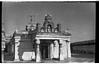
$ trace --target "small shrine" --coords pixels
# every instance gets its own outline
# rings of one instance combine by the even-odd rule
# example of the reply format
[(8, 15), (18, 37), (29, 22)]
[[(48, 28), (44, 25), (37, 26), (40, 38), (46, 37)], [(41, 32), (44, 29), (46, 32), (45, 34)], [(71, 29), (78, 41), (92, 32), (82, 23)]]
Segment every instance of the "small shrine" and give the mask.
[(45, 16), (43, 25), (39, 24), (41, 23), (30, 23), (27, 25), (26, 26), (25, 30), (17, 31), (14, 32), (13, 37), (14, 40), (12, 40), (14, 46), (11, 48), (14, 48), (14, 50), (12, 51), (14, 59), (12, 60), (17, 61), (32, 60), (36, 61), (37, 62), (41, 62), (43, 60), (48, 59), (52, 60), (54, 59), (61, 60), (65, 60), (69, 58), (71, 58), (70, 40), (71, 34), (70, 32), (65, 32), (61, 30), (61, 24), (57, 24), (55, 27), (53, 20), (52, 22), (52, 16), (48, 14), (46, 15)]

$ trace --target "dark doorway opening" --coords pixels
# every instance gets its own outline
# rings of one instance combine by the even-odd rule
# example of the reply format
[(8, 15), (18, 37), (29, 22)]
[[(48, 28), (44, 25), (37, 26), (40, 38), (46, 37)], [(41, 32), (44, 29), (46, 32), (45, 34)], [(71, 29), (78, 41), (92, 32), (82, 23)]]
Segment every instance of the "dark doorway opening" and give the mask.
[(41, 58), (43, 59), (47, 59), (49, 54), (48, 53), (48, 45), (45, 46), (44, 44), (42, 47), (41, 45)]
[(46, 60), (46, 59), (50, 59), (50, 45), (52, 41), (53, 40), (41, 40), (40, 49), (41, 55), (41, 59)]

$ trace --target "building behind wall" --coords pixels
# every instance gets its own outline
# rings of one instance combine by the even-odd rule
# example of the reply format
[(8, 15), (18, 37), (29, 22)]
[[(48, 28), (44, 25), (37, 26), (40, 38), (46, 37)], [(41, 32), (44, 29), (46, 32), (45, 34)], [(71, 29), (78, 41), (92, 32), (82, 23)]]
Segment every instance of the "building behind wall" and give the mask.
[(72, 53), (85, 54), (90, 54), (95, 56), (95, 40), (86, 40), (88, 41), (83, 41), (72, 43), (71, 44), (71, 51)]
[(9, 52), (11, 52), (11, 53), (13, 56), (13, 61), (20, 61), (29, 60), (33, 60), (37, 62), (41, 62), (41, 61), (46, 59), (50, 59), (54, 60), (52, 59), (64, 60), (70, 58), (71, 58), (70, 42), (71, 33), (62, 31), (61, 28), (61, 24), (57, 24), (55, 28), (55, 26), (53, 21), (52, 20), (52, 15), (51, 17), (49, 14), (45, 15), (43, 26), (42, 27), (40, 23), (32, 23), (32, 22), (27, 25), (26, 26), (25, 30), (17, 31), (15, 31), (13, 35), (11, 40), (10, 41), (11, 48)]

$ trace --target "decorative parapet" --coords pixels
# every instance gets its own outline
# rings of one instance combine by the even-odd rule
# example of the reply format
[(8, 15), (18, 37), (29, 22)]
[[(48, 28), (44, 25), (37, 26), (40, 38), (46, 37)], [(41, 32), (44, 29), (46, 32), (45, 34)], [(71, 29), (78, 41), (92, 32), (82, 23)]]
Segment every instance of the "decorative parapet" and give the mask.
[(72, 36), (65, 36), (53, 35), (36, 35), (36, 39), (59, 39), (70, 40), (70, 37)]

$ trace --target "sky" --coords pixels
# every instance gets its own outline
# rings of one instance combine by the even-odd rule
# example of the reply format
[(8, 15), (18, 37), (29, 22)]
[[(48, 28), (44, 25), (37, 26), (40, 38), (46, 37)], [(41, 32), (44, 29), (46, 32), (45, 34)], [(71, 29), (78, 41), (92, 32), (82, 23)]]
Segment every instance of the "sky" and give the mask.
[(24, 30), (26, 25), (30, 22), (30, 16), (36, 16), (34, 17), (33, 18), (33, 24), (35, 21), (35, 23), (39, 22), (37, 23), (43, 24), (44, 20), (44, 16), (47, 14), (48, 14), (52, 15), (52, 19), (55, 25), (58, 23), (62, 24), (61, 25), (62, 30), (66, 30), (67, 28), (71, 29), (68, 31), (70, 31), (72, 35), (71, 38), (71, 42), (76, 42), (80, 41), (91, 40), (95, 39), (95, 23), (96, 19), (95, 14), (96, 11), (95, 10), (96, 8), (95, 3), (86, 3), (82, 2), (84, 3), (74, 2), (70, 3), (69, 1), (69, 3), (65, 2), (3, 2), (2, 7), (2, 22), (4, 25), (4, 29), (7, 35), (13, 34), (13, 33), (16, 29), (20, 30)]

